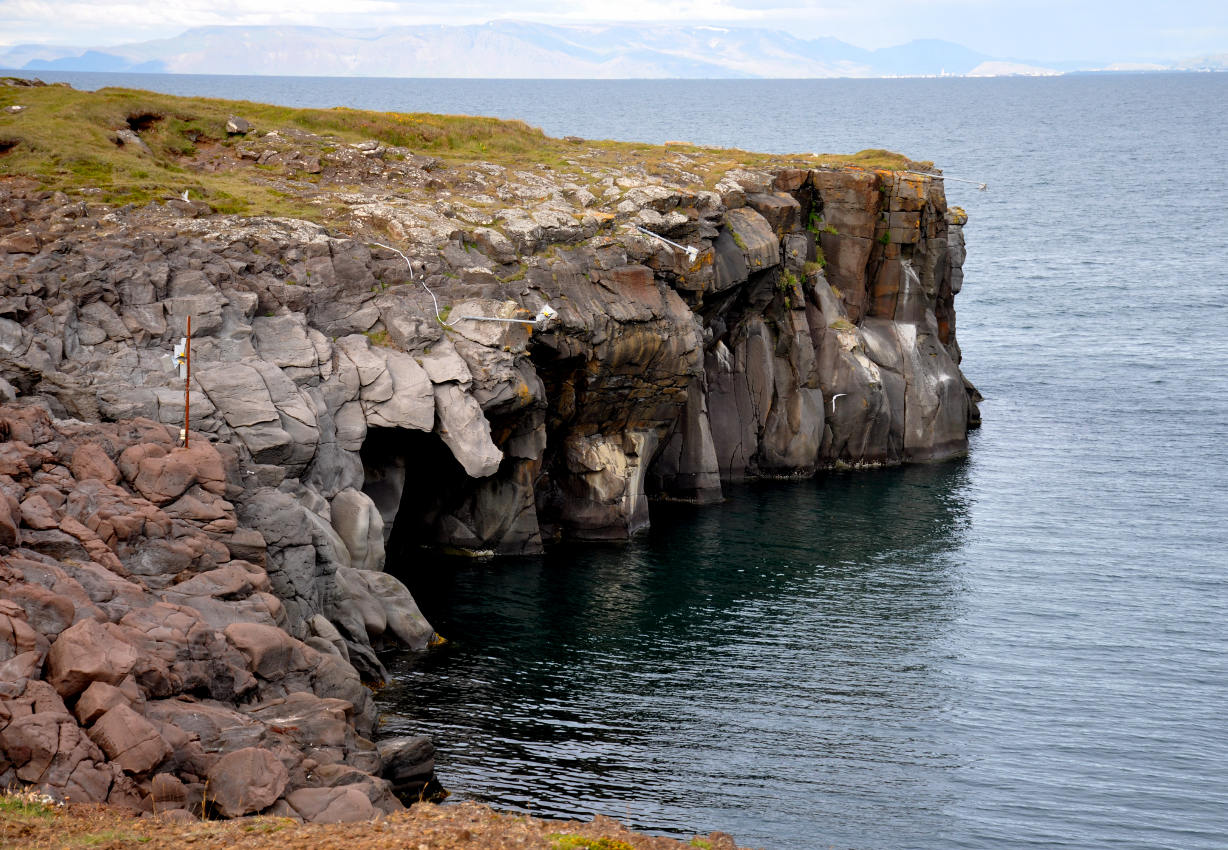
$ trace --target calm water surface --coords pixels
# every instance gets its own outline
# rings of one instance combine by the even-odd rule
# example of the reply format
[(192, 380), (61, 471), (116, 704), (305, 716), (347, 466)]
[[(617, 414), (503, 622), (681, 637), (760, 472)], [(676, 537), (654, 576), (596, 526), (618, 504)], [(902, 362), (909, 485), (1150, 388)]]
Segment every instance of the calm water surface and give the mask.
[(735, 488), (719, 507), (654, 506), (652, 534), (625, 548), (560, 549), (543, 558), (478, 565), (400, 565), (429, 617), (453, 643), (429, 656), (400, 658), (383, 702), (391, 732), (431, 732), (440, 746), (439, 775), (456, 795), (555, 816), (613, 815), (650, 830), (685, 834), (717, 828), (764, 848), (1228, 847), (1228, 502), (1223, 485), (1228, 463), (1228, 183), (1218, 155), (1228, 148), (1228, 74), (978, 80), (587, 82), (336, 80), (61, 74), (82, 87), (113, 84), (307, 105), (477, 113), (522, 118), (554, 135), (691, 141), (773, 151), (844, 151), (888, 146), (991, 185), (986, 193), (952, 182), (947, 196), (970, 211), (965, 288), (957, 303), (966, 372), (988, 397), (969, 458), (954, 463)]

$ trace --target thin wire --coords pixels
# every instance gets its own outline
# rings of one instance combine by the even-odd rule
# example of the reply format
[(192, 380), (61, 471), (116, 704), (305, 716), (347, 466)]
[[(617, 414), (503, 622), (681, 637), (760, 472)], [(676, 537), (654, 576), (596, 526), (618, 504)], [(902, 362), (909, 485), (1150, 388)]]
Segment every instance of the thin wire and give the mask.
[(968, 179), (943, 175), (914, 171), (904, 171), (900, 173), (910, 174), (927, 177), (940, 180), (949, 180), (966, 183), (977, 186), (980, 191), (987, 191), (987, 183)]
[(682, 245), (667, 238), (660, 234), (656, 233), (641, 226), (635, 225), (635, 229), (646, 235), (654, 237), (669, 245), (686, 253), (692, 264), (698, 253), (698, 249)]
[[(450, 322), (445, 321), (442, 317), (436, 297), (432, 291), (426, 284), (424, 279), (419, 279), (418, 281), (422, 287), (432, 299), (434, 306), (436, 317), (440, 324), (447, 328), (453, 326), (456, 322), (469, 317), (459, 317)], [(406, 262), (409, 272), (411, 281), (415, 279), (411, 263), (407, 256), (397, 248), (381, 243), (368, 243), (392, 251), (400, 256)]]

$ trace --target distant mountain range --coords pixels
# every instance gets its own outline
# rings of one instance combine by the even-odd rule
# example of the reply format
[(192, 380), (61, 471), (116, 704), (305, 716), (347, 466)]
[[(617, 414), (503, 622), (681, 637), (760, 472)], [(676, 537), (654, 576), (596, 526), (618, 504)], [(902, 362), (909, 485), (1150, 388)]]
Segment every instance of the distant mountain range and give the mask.
[(210, 74), (506, 78), (808, 78), (960, 75), (969, 76), (1042, 75), (1084, 70), (1223, 70), (1228, 68), (1228, 53), (1167, 65), (1098, 65), (1073, 62), (1043, 63), (994, 57), (943, 40), (917, 40), (895, 47), (867, 50), (833, 38), (803, 39), (779, 30), (698, 26), (562, 25), (501, 21), (479, 25), (344, 29), (293, 26), (196, 28), (172, 38), (94, 48), (39, 45), (22, 45), (0, 50), (0, 67), (28, 70), (95, 71)]

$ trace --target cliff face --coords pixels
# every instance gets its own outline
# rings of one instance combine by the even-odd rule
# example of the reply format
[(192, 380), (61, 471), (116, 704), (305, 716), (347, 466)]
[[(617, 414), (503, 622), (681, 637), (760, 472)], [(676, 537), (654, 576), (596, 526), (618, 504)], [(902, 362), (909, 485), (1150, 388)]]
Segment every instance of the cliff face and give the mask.
[[(140, 416), (171, 425), (183, 422), (183, 394), (166, 361), (171, 346), (194, 317), (193, 428), (237, 448), (244, 458), (246, 491), (280, 487), (333, 526), (331, 559), (348, 567), (378, 568), (388, 541), (504, 553), (533, 552), (554, 537), (623, 539), (648, 525), (647, 496), (719, 500), (722, 482), (760, 476), (804, 476), (824, 467), (892, 464), (943, 458), (962, 452), (975, 410), (959, 367), (953, 300), (961, 285), (963, 216), (947, 209), (940, 183), (930, 178), (887, 172), (784, 169), (732, 172), (711, 192), (648, 184), (627, 189), (612, 218), (565, 200), (572, 211), (508, 211), (490, 226), (464, 226), (463, 211), (373, 204), (363, 209), (404, 249), (417, 273), (395, 252), (300, 221), (177, 216), (173, 207), (92, 216), (86, 204), (12, 197), (8, 215), (34, 209), (48, 218), (14, 222), (0, 266), (6, 288), (0, 372), (16, 394), (40, 397), (59, 415), (106, 421)], [(548, 302), (559, 314), (540, 327), (477, 321), (465, 317), (530, 317)], [(632, 227), (639, 224), (696, 251), (693, 257)], [(422, 281), (449, 310), (442, 324)], [(309, 614), (314, 607), (293, 597), (290, 608)]]
[[(0, 612), (0, 662), (28, 687), (3, 696), (28, 707), (49, 699), (65, 724), (107, 744), (70, 758), (33, 734), (0, 727), (0, 773), (100, 799), (153, 800), (152, 776), (168, 771), (197, 788), (223, 754), (265, 740), (283, 712), (311, 713), (314, 700), (340, 697), (336, 745), (323, 756), (306, 740), (277, 751), (288, 777), (271, 797), (312, 818), (341, 798), (291, 794), (321, 788), (321, 762), (358, 772), (369, 806), (393, 806), (378, 774), (429, 777), (429, 755), (382, 757), (359, 735), (371, 733), (371, 709), (356, 677), (381, 678), (376, 649), (398, 643), (422, 648), (433, 635), (402, 584), (382, 571), (391, 551), (400, 569), (411, 570), (420, 545), (473, 553), (526, 554), (555, 539), (623, 540), (648, 526), (650, 497), (717, 501), (727, 480), (811, 475), (824, 468), (935, 460), (964, 452), (976, 394), (960, 373), (953, 300), (962, 285), (962, 213), (947, 208), (939, 179), (899, 172), (797, 167), (727, 168), (704, 190), (693, 157), (679, 153), (657, 174), (632, 161), (622, 172), (591, 167), (587, 187), (546, 170), (519, 171), (483, 161), (449, 169), (434, 159), (377, 143), (321, 147), (320, 137), (286, 133), (200, 155), (194, 168), (317, 177), (337, 187), (312, 201), (343, 208), (333, 229), (295, 219), (222, 217), (197, 200), (116, 208), (16, 179), (0, 180), (0, 403), (0, 566), (6, 601)], [(130, 770), (120, 757), (140, 741), (115, 743), (92, 725), (119, 703), (146, 719), (148, 744)], [(191, 449), (176, 446), (185, 400), (170, 354), (192, 318)], [(214, 706), (211, 725), (181, 715), (183, 700)], [(98, 711), (79, 708), (96, 681), (111, 687)], [(535, 325), (477, 320), (531, 318), (547, 303), (558, 314)], [(217, 747), (178, 757), (177, 735)], [(49, 752), (45, 764), (23, 760), (36, 737)], [(85, 785), (70, 777), (83, 758), (97, 775)], [(68, 601), (50, 615), (37, 585)], [(118, 662), (162, 653), (156, 670)], [(102, 659), (80, 657), (99, 639), (107, 645)]]

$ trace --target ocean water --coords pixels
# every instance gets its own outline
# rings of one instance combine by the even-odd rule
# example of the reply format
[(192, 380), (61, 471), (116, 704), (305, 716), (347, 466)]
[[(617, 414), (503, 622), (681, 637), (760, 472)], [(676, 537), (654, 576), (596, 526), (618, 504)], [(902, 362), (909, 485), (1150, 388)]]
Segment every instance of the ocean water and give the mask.
[(950, 181), (947, 197), (970, 213), (965, 291), (956, 299), (965, 371), (987, 398), (968, 458), (936, 465), (739, 486), (718, 506), (653, 505), (651, 534), (625, 547), (560, 548), (544, 557), (479, 564), (440, 562), (405, 574), (427, 615), (452, 643), (425, 656), (393, 659), (394, 681), (381, 699), (390, 732), (431, 733), (439, 745), (438, 774), (455, 799), (478, 799), (547, 816), (611, 815), (648, 830), (683, 835), (719, 828), (762, 848), (1220, 848), (1228, 846), (1228, 264), (1227, 75), (1135, 75), (983, 80), (513, 82), (46, 74), (87, 88), (113, 84), (294, 104), (453, 112), (522, 118), (554, 135), (707, 143), (781, 152), (893, 148), (989, 186), (988, 192)]

